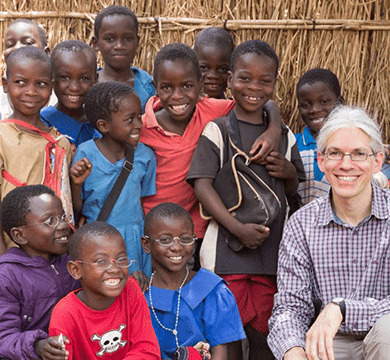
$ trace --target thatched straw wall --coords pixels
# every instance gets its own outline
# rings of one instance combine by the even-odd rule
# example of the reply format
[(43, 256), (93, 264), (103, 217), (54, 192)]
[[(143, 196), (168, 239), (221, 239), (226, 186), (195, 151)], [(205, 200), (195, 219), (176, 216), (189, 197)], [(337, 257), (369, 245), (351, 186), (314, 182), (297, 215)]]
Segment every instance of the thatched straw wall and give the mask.
[[(309, 69), (315, 67), (325, 67), (335, 72), (339, 77), (344, 97), (348, 103), (366, 106), (377, 115), (379, 121), (383, 128), (386, 141), (390, 140), (390, 96), (388, 92), (390, 88), (390, 0), (384, 0), (213, 0), (118, 0), (115, 4), (128, 6), (139, 16), (141, 42), (136, 61), (136, 65), (151, 72), (154, 55), (164, 44), (180, 41), (192, 45), (197, 32), (205, 26), (224, 26), (232, 32), (236, 43), (253, 38), (259, 38), (267, 41), (276, 49), (281, 61), (281, 68), (275, 98), (281, 105), (284, 119), (294, 130), (298, 130), (302, 125), (298, 118), (295, 96), (295, 86), (300, 76)], [(105, 6), (110, 5), (115, 1), (103, 0), (0, 0), (0, 35), (3, 40), (5, 28), (17, 17), (30, 17), (43, 25), (47, 32), (51, 48), (61, 40), (73, 38), (90, 41), (94, 15)], [(2, 53), (3, 41), (0, 47)]]

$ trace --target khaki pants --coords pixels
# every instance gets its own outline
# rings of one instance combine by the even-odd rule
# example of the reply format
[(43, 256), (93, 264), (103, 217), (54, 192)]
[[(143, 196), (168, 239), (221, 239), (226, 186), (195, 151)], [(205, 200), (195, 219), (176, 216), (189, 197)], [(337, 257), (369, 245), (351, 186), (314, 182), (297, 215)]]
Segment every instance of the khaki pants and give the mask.
[(351, 335), (337, 334), (334, 339), (334, 348), (335, 360), (390, 360), (390, 314), (388, 314), (379, 319), (377, 323), (373, 326), (366, 336), (362, 339)]

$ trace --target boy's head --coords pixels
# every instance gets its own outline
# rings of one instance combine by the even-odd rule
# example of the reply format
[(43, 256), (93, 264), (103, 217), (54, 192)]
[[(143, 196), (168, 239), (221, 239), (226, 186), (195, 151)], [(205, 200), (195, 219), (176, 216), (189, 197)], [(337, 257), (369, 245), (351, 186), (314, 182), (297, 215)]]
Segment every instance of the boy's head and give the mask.
[(138, 29), (138, 21), (136, 16), (128, 7), (114, 5), (106, 8), (99, 12), (96, 17), (94, 27), (94, 37), (92, 38), (91, 45), (95, 51), (100, 51), (104, 60), (106, 66), (116, 70), (129, 68), (132, 65), (139, 42)]
[(54, 76), (54, 89), (61, 109), (66, 109), (75, 110), (81, 108), (85, 101), (85, 97), (89, 89), (97, 80), (97, 61), (96, 56), (92, 48), (82, 41), (76, 40), (67, 40), (60, 43), (55, 46), (51, 55), (51, 60)]
[(156, 271), (162, 270), (177, 271), (184, 269), (193, 254), (195, 237), (194, 236), (194, 226), (193, 221), (190, 215), (184, 208), (177, 204), (173, 203), (162, 203), (152, 208), (146, 215), (144, 229), (145, 235), (142, 239), (142, 246), (147, 253), (151, 253)]
[(180, 122), (189, 122), (201, 93), (203, 82), (198, 60), (195, 52), (187, 45), (180, 43), (173, 43), (165, 46), (157, 53), (154, 63), (154, 81), (157, 95), (160, 99), (162, 106), (168, 114), (171, 121)]
[(262, 118), (262, 109), (266, 102), (272, 98), (278, 74), (279, 60), (274, 50), (268, 43), (258, 40), (249, 40), (239, 45), (233, 52), (231, 58), (230, 70), (228, 81), (228, 85), (236, 101), (235, 109), (237, 117), (242, 120), (250, 122), (255, 121)]
[(39, 25), (32, 21), (28, 19), (16, 19), (7, 29), (5, 35), (5, 43), (3, 55), (6, 63), (9, 56), (12, 52), (20, 47), (29, 45), (37, 47), (49, 53), (49, 49), (47, 41), (46, 33)]
[(12, 52), (7, 61), (6, 78), (2, 78), (3, 82), (4, 92), (8, 93), (10, 101), (14, 109), (13, 117), (17, 119), (28, 121), (28, 118), (39, 116), (40, 111), (49, 101), (53, 85), (52, 76), (52, 69), (49, 56), (42, 50), (36, 47), (28, 46), (17, 49)]
[(315, 137), (324, 124), (324, 122), (335, 105), (344, 102), (341, 93), (340, 85), (337, 76), (332, 72), (326, 69), (317, 68), (308, 71), (301, 77), (297, 85), (297, 90), (298, 108), (302, 118), (305, 123), (310, 129), (311, 132)]
[(125, 243), (121, 235), (117, 229), (108, 223), (102, 222), (93, 222), (85, 225), (77, 230), (72, 237), (69, 246), (69, 253), (72, 259), (67, 265), (68, 270), (71, 275), (82, 284), (83, 290), (83, 294), (78, 295), (85, 304), (91, 308), (97, 310), (105, 309), (110, 306), (116, 297), (119, 296), (127, 282), (128, 274), (128, 268), (131, 263), (127, 256)]
[(43, 185), (29, 185), (16, 188), (7, 194), (1, 202), (1, 221), (3, 229), (15, 243), (19, 245), (29, 256), (40, 256), (50, 260), (51, 255), (59, 255), (65, 253), (68, 248), (68, 239), (70, 231), (69, 225), (65, 217), (61, 201), (54, 191)]
[(120, 82), (110, 81), (94, 84), (90, 89), (86, 97), (85, 108), (85, 112), (89, 121), (104, 137), (110, 137), (113, 141), (124, 144), (128, 144), (134, 147), (138, 144), (140, 133), (142, 126), (141, 113), (142, 109), (140, 100), (133, 88), (126, 84)]
[(215, 27), (209, 27), (200, 31), (195, 39), (194, 50), (196, 52), (203, 77), (204, 85), (204, 91), (209, 97), (218, 98), (224, 98), (227, 85), (228, 73), (230, 66), (230, 58), (234, 48), (234, 42), (229, 32), (224, 29)]

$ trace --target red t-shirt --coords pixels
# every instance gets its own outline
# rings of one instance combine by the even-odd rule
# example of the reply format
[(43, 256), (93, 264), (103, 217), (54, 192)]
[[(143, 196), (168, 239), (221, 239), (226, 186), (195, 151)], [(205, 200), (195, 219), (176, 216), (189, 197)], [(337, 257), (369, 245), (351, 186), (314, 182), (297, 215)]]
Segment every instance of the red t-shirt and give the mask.
[(121, 294), (108, 309), (100, 311), (92, 310), (76, 297), (77, 290), (70, 293), (56, 304), (53, 310), (49, 328), (49, 336), (56, 336), (62, 333), (70, 339), (70, 344), (65, 346), (69, 353), (69, 360), (109, 359), (122, 360), (160, 360), (160, 351), (157, 339), (152, 326), (149, 310), (143, 293), (134, 279), (129, 278), (127, 283)]
[(144, 208), (146, 212), (156, 205), (165, 202), (174, 202), (184, 207), (191, 215), (193, 219), (195, 227), (195, 235), (198, 237), (203, 237), (208, 223), (200, 217), (199, 206), (192, 187), (186, 181), (187, 174), (190, 166), (193, 154), (204, 127), (209, 122), (219, 117), (226, 115), (234, 106), (233, 100), (220, 100), (212, 98), (204, 98), (198, 101), (192, 118), (188, 124), (182, 136), (166, 131), (158, 124), (155, 113), (162, 108), (161, 101), (155, 96), (148, 101), (143, 118), (143, 126), (140, 141), (149, 146), (154, 150), (157, 161), (157, 166), (156, 183), (157, 191), (156, 195), (145, 197), (143, 201)]

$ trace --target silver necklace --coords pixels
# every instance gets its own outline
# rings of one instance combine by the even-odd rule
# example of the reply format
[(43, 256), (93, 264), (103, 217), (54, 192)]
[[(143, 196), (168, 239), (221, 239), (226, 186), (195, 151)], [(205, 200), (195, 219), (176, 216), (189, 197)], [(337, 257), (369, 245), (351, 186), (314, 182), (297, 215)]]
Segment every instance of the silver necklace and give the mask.
[(153, 306), (151, 289), (152, 291), (152, 284), (153, 278), (156, 272), (156, 271), (153, 272), (150, 278), (149, 285), (149, 299), (152, 312), (157, 322), (160, 326), (162, 328), (167, 331), (172, 332), (175, 338), (176, 343), (176, 347), (179, 347), (178, 336), (178, 331), (177, 331), (179, 316), (180, 311), (181, 291), (188, 277), (190, 271), (189, 268), (186, 268), (186, 274), (178, 290), (178, 299), (176, 315), (175, 324), (173, 329), (168, 328), (162, 324), (158, 318), (154, 308)]

